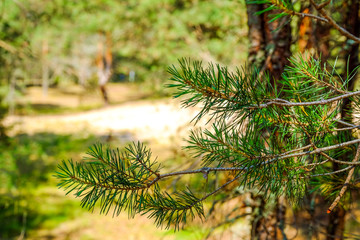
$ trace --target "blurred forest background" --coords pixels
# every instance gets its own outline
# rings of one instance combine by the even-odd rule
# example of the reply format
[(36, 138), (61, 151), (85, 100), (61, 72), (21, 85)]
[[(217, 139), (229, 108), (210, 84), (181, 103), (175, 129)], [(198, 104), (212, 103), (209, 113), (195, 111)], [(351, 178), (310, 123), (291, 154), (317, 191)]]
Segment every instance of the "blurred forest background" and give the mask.
[[(266, 31), (272, 37), (256, 38), (256, 32), (261, 25), (255, 13), (261, 9), (245, 5), (245, 0), (91, 0), (0, 0), (0, 96), (1, 100), (0, 191), (0, 239), (204, 239), (215, 226), (220, 226), (220, 232), (215, 234), (219, 239), (235, 235), (245, 237), (249, 234), (248, 219), (238, 217), (236, 227), (231, 229), (230, 236), (225, 231), (226, 225), (217, 224), (221, 217), (217, 216), (208, 225), (196, 222), (183, 231), (175, 232), (158, 230), (146, 216), (128, 220), (126, 215), (115, 218), (89, 213), (81, 208), (77, 199), (67, 196), (56, 187), (57, 182), (53, 175), (57, 165), (61, 160), (71, 158), (80, 161), (89, 145), (99, 141), (120, 147), (133, 140), (141, 140), (146, 142), (167, 168), (171, 169), (181, 164), (185, 167), (191, 167), (194, 160), (179, 150), (187, 133), (188, 123), (196, 114), (190, 110), (180, 110), (180, 103), (169, 99), (171, 92), (164, 87), (168, 78), (167, 67), (183, 57), (210, 62), (219, 63), (232, 69), (248, 64), (260, 66), (261, 70), (269, 70), (274, 76), (278, 76), (291, 53), (307, 51), (321, 53), (323, 59), (337, 64), (339, 73), (346, 73), (346, 63), (350, 58), (352, 65), (357, 64), (358, 51), (353, 49), (353, 42), (323, 24), (307, 19), (296, 19), (274, 35), (275, 26), (270, 25)], [(343, 25), (352, 26), (348, 17), (352, 1), (340, 1), (331, 6), (336, 21)], [(354, 230), (358, 224), (355, 212), (349, 212), (347, 229)], [(303, 220), (314, 217), (313, 202), (317, 197), (309, 200), (307, 212), (302, 215)], [(300, 1), (293, 7), (306, 13), (312, 7)], [(323, 215), (317, 214), (322, 224), (326, 224)], [(279, 45), (287, 51), (277, 52)], [(278, 41), (285, 34), (286, 42)], [(307, 236), (306, 230), (301, 233)]]
[[(128, 239), (158, 239), (174, 232), (160, 231), (146, 217), (128, 222), (127, 216), (115, 219), (88, 213), (80, 207), (76, 199), (65, 196), (63, 191), (56, 189), (57, 182), (53, 175), (57, 164), (64, 159), (82, 159), (88, 146), (99, 141), (120, 147), (130, 141), (140, 139), (154, 145), (154, 154), (170, 164), (183, 161), (179, 148), (182, 137), (177, 132), (192, 119), (188, 112), (181, 111), (179, 103), (169, 103), (169, 93), (164, 84), (168, 78), (167, 67), (183, 57), (222, 63), (228, 65), (241, 65), (247, 58), (247, 34), (245, 2), (234, 1), (131, 0), (127, 1), (109, 0), (94, 1), (82, 0), (77, 1), (59, 0), (1, 0), (0, 5), (0, 77), (1, 117), (6, 126), (2, 128), (2, 139), (0, 157), (0, 239), (126, 239), (121, 237), (126, 233)], [(197, 227), (196, 231), (177, 233), (176, 238), (181, 239), (188, 235), (203, 236), (203, 229)], [(101, 87), (100, 77), (105, 78), (106, 86)], [(97, 125), (93, 127), (94, 119), (98, 118)], [(81, 116), (84, 111), (92, 116)], [(141, 120), (134, 124), (136, 118)], [(111, 74), (107, 72), (110, 66)]]

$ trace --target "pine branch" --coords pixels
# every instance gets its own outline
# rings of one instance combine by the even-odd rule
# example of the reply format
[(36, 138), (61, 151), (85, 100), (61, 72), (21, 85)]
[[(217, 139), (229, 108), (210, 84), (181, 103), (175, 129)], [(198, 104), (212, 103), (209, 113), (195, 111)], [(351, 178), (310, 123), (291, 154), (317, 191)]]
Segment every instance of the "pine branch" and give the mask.
[(309, 175), (308, 177), (311, 178), (322, 176), (327, 176), (337, 174), (342, 172), (347, 171), (350, 169), (354, 168), (354, 166), (350, 166), (346, 167), (346, 168), (331, 172), (324, 173), (318, 174)]
[(302, 13), (294, 11), (292, 5), (294, 4), (290, 1), (278, 0), (248, 0), (246, 1), (250, 4), (266, 4), (270, 5), (269, 7), (261, 11), (257, 12), (257, 14), (260, 14), (271, 11), (276, 9), (281, 10), (281, 14), (271, 14), (275, 16), (269, 21), (271, 22), (279, 18), (286, 16), (298, 16), (304, 18), (304, 17), (308, 17), (319, 20), (325, 22), (329, 22), (326, 18), (311, 14), (306, 13)]
[[(180, 67), (180, 71), (174, 66), (167, 70), (172, 76), (170, 80), (174, 83), (167, 86), (178, 89), (174, 96), (177, 97), (188, 95), (192, 96), (182, 101), (184, 107), (194, 106), (201, 102), (203, 102), (202, 109), (196, 117), (197, 121), (207, 114), (211, 112), (211, 116), (217, 120), (230, 118), (237, 111), (247, 106), (252, 103), (258, 103), (271, 94), (265, 90), (271, 88), (270, 79), (264, 79), (267, 81), (262, 81), (258, 78), (259, 72), (255, 69), (249, 72), (245, 70), (241, 71), (238, 68), (235, 73), (231, 73), (226, 68), (209, 64), (208, 68), (203, 68), (202, 63), (195, 61), (191, 64), (189, 60), (179, 59)], [(238, 120), (242, 117), (237, 116)]]
[(353, 34), (349, 32), (344, 28), (334, 21), (332, 17), (327, 14), (323, 8), (329, 4), (331, 0), (329, 0), (320, 4), (316, 4), (314, 0), (309, 0), (310, 2), (320, 14), (322, 16), (316, 16), (318, 15), (297, 12), (293, 10), (292, 6), (292, 2), (288, 0), (251, 0), (247, 3), (254, 4), (269, 4), (270, 6), (264, 10), (262, 10), (256, 14), (261, 14), (272, 10), (277, 9), (281, 11), (281, 13), (275, 14), (273, 18), (269, 21), (271, 22), (279, 18), (286, 16), (298, 16), (303, 18), (308, 17), (327, 23), (337, 30), (343, 35), (352, 40), (360, 44), (360, 39)]
[[(87, 158), (85, 163), (64, 162), (60, 165), (56, 176), (61, 180), (59, 187), (64, 188), (69, 193), (74, 192), (76, 196), (82, 198), (81, 206), (93, 210), (97, 202), (100, 202), (101, 212), (107, 214), (112, 206), (115, 206), (113, 215), (118, 215), (123, 209), (128, 211), (129, 215), (132, 216), (137, 213), (144, 214), (150, 213), (149, 218), (154, 218), (157, 225), (161, 225), (165, 224), (167, 229), (173, 223), (177, 230), (181, 223), (185, 223), (187, 213), (192, 218), (194, 217), (193, 208), (200, 218), (204, 215), (200, 203), (224, 188), (231, 183), (241, 178), (245, 178), (249, 177), (249, 173), (260, 172), (260, 167), (264, 166), (264, 171), (268, 170), (271, 164), (284, 159), (313, 154), (355, 143), (351, 141), (345, 143), (339, 144), (310, 151), (302, 152), (310, 147), (308, 146), (277, 155), (269, 160), (270, 156), (257, 156), (261, 159), (269, 159), (266, 161), (261, 160), (258, 164), (239, 167), (218, 167), (212, 168), (206, 167), (194, 170), (189, 170), (160, 174), (150, 159), (150, 151), (148, 150), (139, 143), (131, 145), (126, 148), (128, 154), (120, 154), (119, 151), (112, 151), (108, 149), (103, 150), (102, 145), (96, 145), (89, 151), (91, 158)], [(175, 198), (165, 192), (160, 192), (158, 182), (163, 179), (175, 176), (202, 173), (205, 179), (210, 172), (237, 172), (237, 176), (223, 185), (201, 198), (197, 198), (189, 191), (185, 191), (181, 193), (175, 193)], [(274, 181), (274, 187), (279, 186)], [(351, 165), (358, 165), (354, 161)], [(294, 151), (301, 151), (295, 154)], [(276, 168), (280, 165), (274, 165)]]
[(360, 91), (354, 91), (356, 92), (352, 92), (335, 97), (329, 99), (316, 101), (308, 102), (291, 102), (284, 99), (273, 99), (265, 103), (263, 103), (258, 105), (254, 105), (247, 108), (250, 109), (257, 109), (266, 108), (273, 105), (277, 106), (288, 107), (293, 107), (298, 106), (296, 107), (305, 106), (316, 106), (329, 104), (338, 101), (355, 96), (356, 96), (360, 95)]
[[(307, 80), (310, 81), (311, 85), (316, 84), (322, 85), (332, 90), (341, 94), (345, 94), (349, 92), (343, 89), (346, 84), (339, 88), (340, 82), (335, 81), (335, 77), (341, 78), (341, 76), (337, 74), (335, 66), (337, 65), (332, 66), (332, 73), (327, 70), (326, 64), (322, 65), (320, 58), (319, 60), (311, 57), (307, 60), (303, 59), (309, 54), (305, 53), (304, 56), (291, 57), (290, 60), (291, 65), (286, 67), (285, 72), (286, 76), (292, 80), (295, 78), (291, 76), (292, 74), (296, 78), (302, 77), (304, 79), (300, 82), (304, 84)], [(326, 82), (327, 79), (330, 82)], [(319, 94), (316, 95), (319, 97)]]
[[(168, 228), (173, 224), (176, 230), (190, 218), (204, 217), (202, 202), (236, 181), (242, 186), (257, 187), (267, 193), (278, 195), (285, 194), (291, 201), (299, 201), (305, 193), (307, 185), (311, 181), (348, 171), (350, 178), (354, 168), (360, 165), (358, 161), (341, 161), (336, 159), (339, 155), (348, 153), (349, 146), (360, 143), (360, 139), (337, 140), (333, 133), (360, 127), (338, 119), (341, 100), (352, 97), (358, 105), (360, 91), (349, 92), (343, 87), (349, 79), (341, 80), (335, 71), (328, 72), (325, 67), (320, 67), (320, 62), (312, 58), (306, 62), (303, 58), (292, 59), (292, 67), (287, 68), (281, 80), (283, 89), (272, 88), (270, 77), (265, 74), (261, 77), (258, 69), (237, 71), (233, 73), (222, 67), (211, 64), (204, 69), (201, 62), (191, 62), (185, 59), (179, 60), (180, 68), (170, 67), (172, 86), (177, 90), (175, 97), (184, 96), (183, 105), (187, 107), (201, 103), (201, 109), (195, 121), (207, 115), (215, 120), (211, 130), (197, 131), (191, 132), (188, 149), (192, 151), (193, 155), (202, 160), (202, 168), (163, 173), (158, 163), (152, 159), (151, 151), (139, 142), (128, 146), (122, 151), (106, 148), (99, 144), (91, 147), (84, 162), (78, 163), (72, 161), (60, 163), (57, 177), (61, 180), (58, 186), (82, 199), (81, 206), (93, 210), (99, 202), (100, 212), (106, 214), (113, 208), (113, 215), (117, 215), (125, 209), (131, 217), (135, 214), (144, 214), (154, 219), (156, 224)], [(235, 177), (216, 189), (207, 193), (202, 197), (197, 197), (190, 189), (172, 193), (160, 190), (160, 182), (167, 179), (192, 174), (201, 174), (206, 182), (210, 176), (222, 172), (226, 174), (233, 173)], [(345, 165), (343, 169), (336, 171), (328, 171), (327, 162)], [(337, 128), (338, 122), (347, 127)], [(341, 149), (334, 154), (334, 149)]]
[(226, 186), (240, 177), (241, 175), (210, 193), (199, 199), (189, 190), (181, 192), (175, 193), (175, 198), (166, 192), (160, 192), (158, 182), (163, 179), (179, 175), (194, 174), (201, 173), (205, 177), (211, 172), (225, 172), (236, 171), (241, 172), (247, 168), (204, 168), (193, 170), (188, 170), (162, 174), (159, 173), (158, 168), (150, 159), (151, 153), (141, 143), (135, 143), (126, 147), (126, 152), (122, 153), (106, 148), (104, 150), (102, 145), (98, 144), (91, 147), (88, 153), (90, 157), (85, 158), (85, 162), (81, 163), (74, 163), (73, 161), (63, 162), (58, 166), (59, 170), (56, 175), (60, 180), (59, 187), (65, 189), (67, 193), (74, 192), (75, 196), (82, 198), (81, 206), (92, 211), (98, 201), (100, 204), (100, 213), (107, 214), (112, 206), (115, 206), (113, 215), (118, 215), (123, 209), (128, 211), (130, 217), (137, 213), (144, 214), (149, 213), (149, 218), (155, 218), (156, 225), (169, 228), (170, 224), (174, 224), (177, 231), (181, 223), (185, 223), (188, 215), (192, 218), (196, 215), (201, 218), (204, 216), (201, 202), (222, 189)]

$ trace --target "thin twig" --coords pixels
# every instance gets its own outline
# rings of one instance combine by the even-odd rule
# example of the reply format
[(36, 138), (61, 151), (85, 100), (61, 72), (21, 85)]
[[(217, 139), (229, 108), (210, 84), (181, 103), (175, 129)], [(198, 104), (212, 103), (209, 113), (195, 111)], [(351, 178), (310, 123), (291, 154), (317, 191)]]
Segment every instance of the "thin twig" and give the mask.
[(332, 162), (340, 164), (355, 165), (360, 165), (359, 163), (356, 163), (344, 161), (338, 160), (331, 157), (325, 153), (323, 152), (322, 152), (319, 154), (323, 156)]
[(302, 17), (309, 17), (320, 20), (326, 22), (328, 22), (328, 20), (322, 17), (317, 16), (312, 14), (302, 13), (296, 12), (287, 8), (287, 7), (283, 5), (280, 1), (274, 0), (268, 0), (274, 5), (275, 5), (281, 10), (289, 15), (294, 16), (294, 15)]
[(353, 40), (358, 43), (360, 43), (360, 38), (357, 37), (349, 32), (345, 29), (338, 25), (326, 12), (323, 8), (324, 6), (316, 4), (314, 0), (310, 0), (310, 2), (316, 9), (328, 22), (331, 26), (332, 26), (342, 34), (348, 38)]
[(322, 165), (330, 161), (329, 160), (328, 158), (327, 160), (325, 160), (321, 162), (313, 163), (303, 166), (304, 167), (306, 168), (307, 167), (315, 166)]
[(328, 23), (328, 20), (325, 18), (311, 14), (306, 13), (302, 13), (296, 12), (294, 10), (293, 14), (297, 16), (299, 16), (303, 18), (305, 17), (309, 17), (315, 19)]
[(303, 147), (297, 149), (291, 150), (285, 153), (287, 153), (288, 154), (293, 152), (302, 151), (300, 150), (305, 150), (311, 147), (310, 143), (309, 145), (307, 145)]
[(314, 177), (325, 176), (337, 174), (348, 170), (352, 168), (354, 168), (354, 166), (349, 166), (343, 169), (331, 172), (319, 174), (316, 174), (308, 176), (309, 177)]
[(275, 99), (263, 104), (255, 105), (248, 107), (248, 109), (259, 109), (268, 107), (272, 105), (287, 107), (302, 106), (303, 106), (324, 105), (347, 98), (358, 95), (360, 95), (360, 91), (354, 91), (356, 92), (352, 92), (335, 97), (324, 100), (308, 102), (292, 102), (281, 99)]
[(234, 178), (231, 180), (230, 180), (221, 186), (214, 190), (214, 191), (207, 194), (203, 197), (201, 199), (200, 198), (198, 202), (200, 202), (208, 198), (209, 197), (222, 189), (236, 180), (242, 176), (240, 173), (239, 175)]
[(360, 128), (360, 125), (358, 125), (356, 126), (344, 128), (337, 128), (332, 130), (338, 132), (342, 131), (346, 131), (351, 130), (356, 128)]
[(325, 7), (326, 6), (331, 3), (331, 0), (329, 0), (320, 4), (318, 4), (318, 8), (316, 9), (321, 9)]
[(355, 125), (351, 123), (349, 123), (339, 119), (335, 120), (335, 121), (342, 124), (346, 126), (360, 129), (360, 125)]
[[(337, 206), (340, 200), (344, 194), (348, 187), (350, 181), (353, 175), (355, 169), (353, 165), (352, 168), (349, 172), (347, 177), (339, 193), (339, 194), (329, 208), (328, 207), (327, 213), (331, 213), (333, 209)], [(360, 154), (360, 145), (359, 143), (357, 150), (357, 151), (354, 158), (352, 162), (358, 162)]]
[[(306, 151), (304, 152), (291, 154), (272, 159), (266, 162), (268, 163), (272, 162), (276, 160), (280, 160), (289, 158), (302, 156), (316, 154), (321, 154), (322, 152), (331, 150), (346, 146), (351, 145), (358, 143), (360, 143), (360, 139), (357, 139), (337, 144), (321, 148), (318, 148), (314, 150), (310, 151)], [(337, 160), (330, 157), (329, 156), (329, 160), (340, 164), (355, 165), (360, 165), (360, 163), (354, 162), (349, 162)]]
[(156, 171), (152, 170), (152, 168), (147, 166), (141, 159), (137, 154), (136, 159), (146, 170), (147, 170), (152, 174), (156, 175), (158, 178), (160, 175), (158, 171)]

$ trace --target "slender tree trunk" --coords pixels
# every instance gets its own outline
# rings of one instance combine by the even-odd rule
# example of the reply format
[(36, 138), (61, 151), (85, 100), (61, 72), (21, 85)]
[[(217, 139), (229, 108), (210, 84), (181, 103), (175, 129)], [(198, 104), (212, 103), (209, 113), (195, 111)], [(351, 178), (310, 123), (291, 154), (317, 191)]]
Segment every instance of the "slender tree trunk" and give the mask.
[(42, 80), (43, 96), (45, 96), (45, 98), (48, 94), (49, 80), (49, 68), (47, 58), (49, 48), (47, 40), (43, 40), (42, 45), (42, 54), (41, 58), (42, 62)]
[[(360, 6), (359, 0), (349, 0), (347, 10), (348, 8), (348, 13), (346, 14), (345, 25), (349, 32), (353, 33), (355, 36), (359, 37), (360, 35), (360, 31), (359, 4)], [(359, 64), (359, 44), (349, 39), (348, 39), (347, 43), (346, 41), (348, 51), (345, 55), (345, 60), (349, 60), (348, 65), (349, 73), (353, 72), (356, 69)], [(355, 84), (357, 75), (356, 73), (349, 83), (348, 89), (353, 92)]]
[(105, 104), (108, 104), (109, 102), (108, 94), (106, 88), (106, 84), (109, 82), (111, 75), (112, 59), (111, 44), (112, 46), (110, 33), (106, 33), (106, 43), (105, 52), (104, 49), (104, 45), (102, 40), (101, 39), (98, 43), (98, 55), (96, 61), (98, 69), (98, 81), (99, 87), (103, 97)]
[(266, 203), (264, 197), (261, 195), (253, 194), (252, 192), (251, 196), (253, 201), (252, 211), (253, 215), (251, 230), (251, 239), (256, 240), (277, 239), (276, 223), (277, 223), (276, 215), (276, 211), (266, 211)]
[[(12, 73), (10, 77), (9, 91), (8, 95), (9, 107), (9, 114), (12, 115), (14, 114), (15, 110), (15, 92), (16, 78), (14, 73)], [(13, 69), (15, 69), (15, 66), (13, 66)]]
[(342, 240), (345, 227), (345, 223), (346, 211), (342, 206), (339, 206), (331, 212), (329, 216), (329, 222), (328, 222), (326, 230), (327, 234), (326, 239), (329, 240)]

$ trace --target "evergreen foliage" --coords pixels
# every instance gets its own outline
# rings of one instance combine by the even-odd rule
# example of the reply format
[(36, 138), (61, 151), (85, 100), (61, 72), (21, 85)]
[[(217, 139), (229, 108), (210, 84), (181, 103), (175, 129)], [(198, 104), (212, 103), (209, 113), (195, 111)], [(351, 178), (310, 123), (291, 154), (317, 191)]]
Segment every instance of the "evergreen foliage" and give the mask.
[[(324, 193), (332, 192), (329, 198), (334, 201), (329, 210), (335, 207), (349, 185), (356, 166), (360, 165), (359, 158), (360, 141), (355, 134), (344, 140), (339, 132), (360, 127), (340, 118), (340, 107), (343, 100), (350, 98), (354, 105), (351, 114), (358, 114), (360, 91), (350, 92), (346, 87), (353, 74), (349, 73), (344, 80), (337, 72), (334, 66), (321, 65), (321, 60), (301, 55), (291, 58), (291, 65), (287, 67), (280, 81), (281, 87), (277, 88), (271, 84), (271, 77), (254, 68), (237, 69), (234, 73), (218, 65), (209, 64), (206, 68), (201, 62), (182, 59), (179, 67), (171, 66), (168, 71), (172, 75), (170, 87), (177, 89), (174, 97), (182, 97), (183, 107), (199, 105), (201, 110), (194, 120), (206, 117), (211, 128), (191, 132), (187, 149), (196, 157), (202, 158), (203, 168), (166, 173), (162, 173), (161, 167), (151, 157), (151, 152), (140, 143), (134, 143), (122, 151), (110, 149), (99, 144), (91, 148), (84, 162), (78, 163), (71, 161), (60, 164), (57, 176), (61, 181), (59, 186), (81, 198), (83, 207), (93, 210), (96, 202), (100, 203), (102, 213), (108, 213), (112, 205), (113, 214), (117, 215), (123, 210), (127, 210), (130, 216), (137, 214), (147, 214), (149, 218), (154, 218), (157, 225), (168, 227), (173, 223), (176, 230), (189, 218), (204, 217), (202, 202), (234, 182), (243, 187), (256, 187), (268, 195), (272, 193), (276, 196), (285, 195), (290, 202), (298, 203), (309, 189), (318, 188)], [(204, 180), (221, 172), (233, 176), (226, 183), (203, 196), (198, 196), (189, 189), (175, 193), (169, 193), (161, 189), (159, 181), (166, 178), (188, 174), (203, 174)], [(344, 154), (352, 156), (352, 162), (337, 160)], [(330, 162), (339, 163), (342, 167), (338, 170), (332, 170)], [(343, 185), (345, 175), (347, 184)]]

